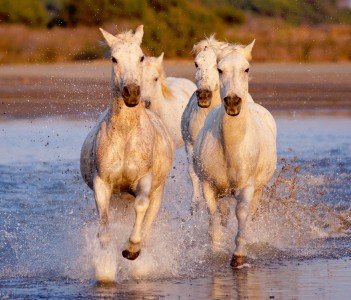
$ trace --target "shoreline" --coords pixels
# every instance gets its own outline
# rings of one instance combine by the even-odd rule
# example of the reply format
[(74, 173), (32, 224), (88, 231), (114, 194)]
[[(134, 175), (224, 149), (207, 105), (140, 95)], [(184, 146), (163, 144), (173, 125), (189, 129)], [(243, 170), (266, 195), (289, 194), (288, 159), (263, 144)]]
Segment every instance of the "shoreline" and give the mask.
[[(108, 60), (88, 62), (39, 65), (0, 65), (0, 119), (31, 118), (50, 116), (98, 116), (109, 103), (111, 66)], [(325, 111), (350, 115), (351, 111), (351, 63), (312, 63), (308, 64), (294, 63), (281, 64), (277, 63), (253, 63), (251, 69), (249, 89), (254, 101), (262, 105), (273, 112), (321, 112)], [(167, 76), (178, 77), (184, 77), (194, 81), (195, 71), (192, 61), (167, 60), (164, 65)]]

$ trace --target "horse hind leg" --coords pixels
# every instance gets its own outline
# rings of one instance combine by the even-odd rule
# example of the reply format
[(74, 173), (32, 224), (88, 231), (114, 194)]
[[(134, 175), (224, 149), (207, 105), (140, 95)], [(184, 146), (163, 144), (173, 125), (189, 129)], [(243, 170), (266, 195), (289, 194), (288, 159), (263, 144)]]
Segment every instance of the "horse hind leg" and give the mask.
[(141, 230), (145, 215), (149, 207), (150, 201), (149, 196), (151, 187), (152, 179), (152, 175), (148, 174), (139, 180), (136, 195), (135, 202), (134, 206), (136, 215), (134, 226), (125, 250), (122, 251), (123, 257), (130, 260), (135, 260), (139, 256), (141, 249)]
[(110, 234), (108, 226), (109, 224), (109, 205), (112, 194), (112, 187), (108, 184), (98, 176), (96, 176), (93, 182), (94, 194), (97, 207), (99, 213), (100, 221), (99, 231), (98, 235), (100, 242), (103, 247), (107, 246), (110, 240)]

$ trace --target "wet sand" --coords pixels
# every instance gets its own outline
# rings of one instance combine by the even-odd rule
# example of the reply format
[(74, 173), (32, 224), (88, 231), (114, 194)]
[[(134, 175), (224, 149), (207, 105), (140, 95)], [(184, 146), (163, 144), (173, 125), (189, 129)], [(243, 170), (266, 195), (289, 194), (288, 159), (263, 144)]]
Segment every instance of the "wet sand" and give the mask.
[[(43, 116), (91, 116), (96, 117), (107, 105), (109, 101), (110, 79), (111, 73), (109, 60), (92, 62), (65, 64), (31, 65), (6, 65), (0, 66), (0, 118), (31, 118)], [(290, 112), (299, 111), (312, 112), (331, 111), (342, 114), (349, 114), (351, 110), (351, 63), (339, 64), (334, 63), (318, 64), (287, 64), (257, 63), (253, 62), (251, 68), (251, 79), (249, 89), (255, 101), (274, 111), (286, 111)], [(194, 80), (195, 69), (192, 61), (165, 61), (165, 68), (168, 76), (184, 77)]]

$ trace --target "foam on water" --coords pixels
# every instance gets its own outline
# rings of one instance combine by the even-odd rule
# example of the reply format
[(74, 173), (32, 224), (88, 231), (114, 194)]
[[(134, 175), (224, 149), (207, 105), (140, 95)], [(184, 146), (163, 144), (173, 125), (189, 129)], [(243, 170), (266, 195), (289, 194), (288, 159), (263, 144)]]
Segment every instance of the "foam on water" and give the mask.
[[(0, 217), (0, 278), (23, 277), (68, 278), (81, 281), (89, 281), (94, 278), (115, 280), (120, 283), (127, 280), (190, 277), (199, 277), (228, 265), (234, 246), (234, 238), (237, 228), (235, 216), (231, 209), (228, 227), (224, 228), (220, 255), (212, 255), (208, 226), (209, 222), (205, 202), (201, 203), (199, 211), (191, 218), (189, 210), (191, 194), (191, 185), (187, 173), (187, 162), (184, 149), (177, 150), (172, 171), (167, 181), (162, 208), (156, 221), (151, 239), (143, 248), (139, 258), (133, 262), (122, 258), (121, 252), (130, 234), (134, 220), (133, 202), (112, 200), (111, 245), (103, 251), (96, 236), (98, 220), (92, 193), (80, 178), (78, 161), (80, 148), (89, 126), (86, 122), (68, 121), (56, 123), (51, 120), (49, 125), (43, 121), (43, 128), (38, 121), (33, 128), (23, 120), (22, 125), (9, 122), (4, 128), (8, 141), (21, 128), (26, 127), (31, 136), (17, 136), (12, 148), (11, 158), (7, 163), (1, 160), (0, 171), (1, 206)], [(278, 153), (281, 157), (276, 174), (263, 196), (258, 212), (250, 224), (248, 234), (250, 265), (287, 259), (325, 257), (342, 257), (351, 255), (349, 189), (350, 173), (350, 145), (342, 138), (339, 152), (326, 149), (327, 141), (323, 140), (323, 146), (316, 160), (314, 154), (305, 150), (295, 152), (288, 149), (295, 143), (281, 134)], [(59, 133), (60, 141), (50, 135), (49, 142), (29, 143), (38, 130), (47, 138), (49, 132), (57, 132), (63, 128), (65, 132)], [(30, 157), (23, 158), (21, 140), (26, 147)], [(236, 200), (227, 198), (228, 202), (233, 209)], [(0, 154), (8, 150), (0, 146)], [(16, 160), (17, 147), (19, 152), (20, 159)], [(313, 152), (318, 148), (316, 138)], [(15, 124), (17, 131), (11, 131)], [(60, 153), (60, 143), (64, 144)], [(337, 143), (332, 148), (339, 148)], [(63, 141), (61, 135), (66, 135)]]

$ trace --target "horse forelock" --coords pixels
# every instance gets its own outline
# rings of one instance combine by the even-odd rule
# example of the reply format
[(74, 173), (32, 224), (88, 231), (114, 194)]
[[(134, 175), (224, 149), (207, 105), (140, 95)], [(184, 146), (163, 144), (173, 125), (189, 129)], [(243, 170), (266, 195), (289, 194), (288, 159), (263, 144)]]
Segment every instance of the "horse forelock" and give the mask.
[(134, 35), (132, 31), (133, 30), (128, 30), (123, 32), (122, 32), (115, 35), (115, 38), (120, 41), (124, 41), (129, 42), (133, 40)]
[(205, 49), (208, 48), (220, 49), (223, 47), (228, 45), (227, 43), (216, 40), (215, 35), (216, 34), (213, 34), (209, 37), (207, 37), (203, 40), (194, 45), (192, 50), (191, 53), (195, 56), (200, 52)]
[(221, 50), (217, 57), (217, 60), (218, 62), (228, 55), (234, 53), (240, 53), (240, 49), (241, 50), (245, 48), (245, 46), (241, 44), (232, 44), (228, 46)]

